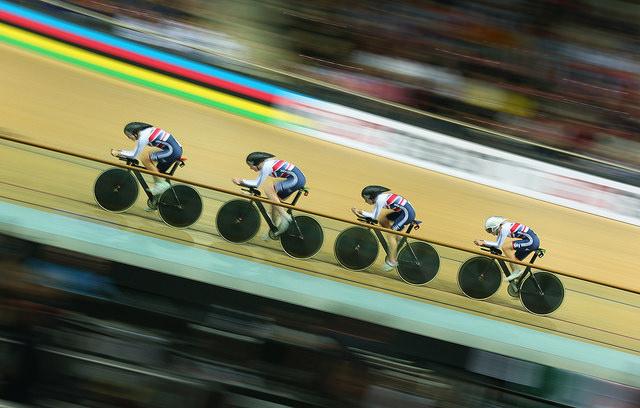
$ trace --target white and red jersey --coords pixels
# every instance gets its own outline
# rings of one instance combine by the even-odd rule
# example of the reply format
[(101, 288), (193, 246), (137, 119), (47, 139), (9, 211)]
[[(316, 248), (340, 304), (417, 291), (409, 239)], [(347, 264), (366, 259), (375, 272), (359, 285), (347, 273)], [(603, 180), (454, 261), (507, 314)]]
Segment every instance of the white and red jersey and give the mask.
[(521, 223), (505, 221), (501, 225), (498, 231), (497, 240), (493, 242), (489, 241), (485, 241), (485, 245), (491, 247), (500, 248), (503, 244), (506, 238), (512, 238), (519, 239), (528, 238), (530, 230), (532, 233), (532, 231), (529, 227)]
[(288, 178), (294, 176), (293, 170), (297, 167), (296, 166), (286, 161), (274, 158), (271, 158), (264, 161), (257, 179), (251, 180), (243, 179), (242, 182), (245, 186), (249, 187), (258, 188), (264, 181), (267, 177), (282, 178)]
[(378, 219), (379, 216), (382, 209), (390, 209), (397, 212), (402, 210), (406, 207), (411, 205), (406, 199), (399, 195), (392, 193), (382, 193), (377, 196), (375, 202), (375, 206), (372, 212), (363, 212), (362, 215), (367, 218)]
[(522, 238), (530, 229), (529, 227), (519, 223), (504, 223), (506, 224), (504, 225), (508, 227), (508, 236), (512, 238)]
[(134, 159), (141, 153), (145, 146), (149, 146), (161, 148), (161, 149), (170, 148), (171, 139), (173, 139), (178, 146), (181, 146), (173, 136), (168, 132), (160, 128), (154, 127), (149, 127), (139, 132), (135, 150), (122, 150), (119, 155)]
[[(277, 178), (287, 178), (293, 176), (292, 172), (296, 166), (283, 160), (277, 160), (274, 164), (270, 165), (270, 170), (271, 172), (269, 176)], [(266, 162), (265, 165), (266, 167)]]

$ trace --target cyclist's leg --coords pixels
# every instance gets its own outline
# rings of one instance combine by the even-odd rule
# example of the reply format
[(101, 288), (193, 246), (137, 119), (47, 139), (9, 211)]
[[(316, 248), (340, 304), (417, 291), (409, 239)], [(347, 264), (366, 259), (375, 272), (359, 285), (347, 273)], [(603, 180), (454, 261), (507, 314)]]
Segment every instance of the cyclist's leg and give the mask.
[[(503, 255), (508, 258), (513, 260), (517, 260), (515, 254), (516, 250), (513, 246), (516, 240), (511, 239), (507, 239), (501, 248)], [(508, 264), (511, 274), (519, 273), (520, 265), (508, 262)]]
[[(388, 250), (389, 254), (385, 259), (385, 263), (390, 266), (395, 266), (397, 263), (397, 243), (396, 236), (390, 233), (385, 232), (383, 235), (388, 246)], [(398, 214), (393, 212), (386, 212), (381, 215), (379, 219), (379, 223), (381, 227), (387, 228), (391, 228)]]
[[(279, 201), (283, 202), (285, 200), (295, 192), (305, 187), (306, 179), (300, 170), (296, 168), (291, 176), (284, 180), (276, 183), (273, 186), (273, 191)], [(278, 225), (278, 232), (283, 233), (287, 229), (289, 224), (292, 220), (292, 218), (284, 207), (277, 207), (280, 217), (280, 222)]]
[[(537, 239), (533, 237), (527, 237), (527, 238), (506, 242), (503, 246), (503, 254), (510, 259), (521, 261), (525, 261), (535, 250), (540, 245)], [(508, 279), (511, 280), (517, 278), (523, 274), (526, 267), (522, 265), (511, 263), (509, 263), (511, 274)]]
[[(157, 152), (153, 151), (148, 153), (144, 152), (140, 157), (140, 160), (146, 169), (155, 172), (161, 172), (156, 165), (153, 157)], [(169, 185), (165, 186), (166, 181), (162, 180), (159, 176), (153, 175), (153, 186), (150, 185), (149, 187), (151, 194), (156, 195), (158, 194), (160, 190), (164, 191)]]
[[(182, 151), (179, 146), (168, 145), (166, 148), (152, 152), (147, 156), (142, 156), (147, 158), (149, 163), (144, 163), (148, 169), (161, 173), (166, 173), (171, 165), (180, 158)], [(155, 185), (151, 192), (155, 195), (160, 195), (170, 187), (169, 181), (157, 176), (154, 176)]]
[(183, 150), (181, 146), (174, 140), (170, 139), (167, 144), (160, 150), (155, 151), (150, 155), (150, 159), (156, 163), (156, 167), (158, 172), (166, 174), (171, 166), (173, 164), (181, 158)]
[[(271, 205), (271, 218), (275, 225), (279, 226), (284, 219), (288, 218), (286, 213), (286, 209), (282, 207), (274, 205)], [(274, 202), (282, 202), (276, 190), (277, 188), (277, 184), (282, 183), (280, 182), (272, 184), (264, 184), (264, 192), (268, 199)]]
[[(397, 231), (402, 231), (406, 225), (412, 222), (415, 218), (415, 212), (412, 206), (408, 204), (407, 206), (401, 208), (400, 211), (395, 211), (388, 214), (385, 218), (389, 224), (388, 228)], [(388, 234), (389, 238), (387, 240), (389, 244), (389, 263), (392, 265), (397, 264), (397, 256), (399, 243), (402, 238), (401, 236), (393, 234)]]
[(153, 150), (155, 151), (151, 151), (147, 154), (143, 153), (140, 157), (140, 159), (145, 168), (151, 171), (158, 172), (160, 172), (154, 161), (158, 160), (153, 158), (156, 154), (161, 152), (162, 151), (157, 151)]

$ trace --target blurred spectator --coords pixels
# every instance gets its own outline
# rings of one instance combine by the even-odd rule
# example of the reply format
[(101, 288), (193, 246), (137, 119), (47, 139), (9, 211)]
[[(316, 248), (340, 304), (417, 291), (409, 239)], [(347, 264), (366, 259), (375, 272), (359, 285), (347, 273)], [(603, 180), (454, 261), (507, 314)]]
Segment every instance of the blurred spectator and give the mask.
[(640, 140), (638, 136), (640, 105), (639, 25), (640, 5), (629, 1), (601, 2), (593, 0), (564, 1), (560, 0), (478, 0), (401, 0), (390, 3), (362, 0), (347, 3), (331, 0), (302, 3), (292, 0), (247, 0), (233, 1), (181, 0), (67, 0), (77, 5), (115, 17), (117, 22), (143, 32), (120, 27), (115, 29), (118, 34), (163, 47), (194, 54), (194, 48), (211, 51), (199, 57), (215, 61), (224, 56), (298, 73), (362, 94), (422, 109), (543, 144), (640, 168)]
[(0, 359), (0, 398), (18, 402), (30, 402), (32, 398), (33, 387), (36, 381), (38, 365), (36, 349), (37, 342), (36, 327), (47, 324), (51, 316), (57, 314), (57, 310), (49, 305), (62, 297), (56, 291), (34, 284), (32, 271), (24, 265), (25, 260), (35, 252), (36, 244), (6, 235), (0, 234), (0, 333), (5, 333), (16, 346), (12, 352), (8, 353), (10, 358)]
[[(352, 319), (186, 280), (173, 286), (171, 290), (150, 303), (150, 295), (164, 285), (166, 275), (47, 245), (38, 244), (0, 234), (0, 377), (0, 406), (6, 399), (38, 406), (163, 407), (236, 407), (299, 406), (323, 408), (367, 407), (458, 407), (501, 406), (551, 407), (564, 400), (566, 406), (637, 406), (637, 389), (482, 351), (469, 352), (467, 348)], [(100, 273), (118, 282), (118, 299), (109, 298), (85, 277), (85, 273)], [(211, 296), (186, 321), (174, 311), (193, 308), (192, 295), (208, 292)], [(140, 283), (118, 279), (118, 270), (146, 277)], [(41, 266), (34, 259), (50, 264), (44, 277), (27, 265)], [(59, 290), (40, 285), (53, 283)], [(85, 269), (78, 280), (78, 268)], [(167, 310), (166, 303), (178, 306)]]

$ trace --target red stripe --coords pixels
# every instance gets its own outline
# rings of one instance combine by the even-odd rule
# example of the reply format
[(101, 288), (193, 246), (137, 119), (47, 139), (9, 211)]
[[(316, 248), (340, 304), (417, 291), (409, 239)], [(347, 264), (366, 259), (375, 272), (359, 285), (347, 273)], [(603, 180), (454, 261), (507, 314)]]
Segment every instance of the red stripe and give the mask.
[(397, 194), (392, 194), (387, 200), (387, 204), (390, 205), (394, 201), (397, 196)]
[(515, 224), (511, 227), (510, 232), (513, 233), (514, 233), (521, 224), (517, 223), (513, 223)]
[(154, 140), (157, 135), (161, 130), (160, 128), (155, 128), (151, 135), (150, 134), (149, 140), (150, 142)]
[(275, 103), (276, 100), (282, 102), (282, 97), (277, 97), (274, 95), (198, 72), (154, 59), (97, 41), (83, 37), (46, 25), (0, 10), (0, 19), (17, 25), (85, 47), (154, 68), (175, 74), (182, 77), (191, 79), (217, 87), (225, 89), (270, 103)]
[(280, 160), (274, 164), (272, 168), (274, 173), (284, 164), (284, 160)]

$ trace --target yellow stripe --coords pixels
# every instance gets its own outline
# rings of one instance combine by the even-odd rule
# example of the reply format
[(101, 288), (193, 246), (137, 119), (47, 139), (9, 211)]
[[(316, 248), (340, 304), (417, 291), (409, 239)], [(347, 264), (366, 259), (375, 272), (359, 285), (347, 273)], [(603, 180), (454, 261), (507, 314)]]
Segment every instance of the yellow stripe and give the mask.
[(32, 33), (0, 23), (0, 34), (14, 39), (23, 42), (61, 54), (78, 60), (132, 76), (167, 87), (175, 89), (224, 104), (281, 120), (300, 124), (304, 124), (308, 121), (301, 117), (293, 115), (253, 102), (248, 101), (165, 75), (119, 61), (100, 55)]

